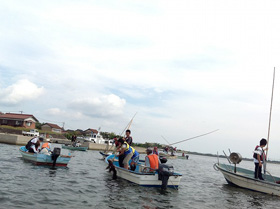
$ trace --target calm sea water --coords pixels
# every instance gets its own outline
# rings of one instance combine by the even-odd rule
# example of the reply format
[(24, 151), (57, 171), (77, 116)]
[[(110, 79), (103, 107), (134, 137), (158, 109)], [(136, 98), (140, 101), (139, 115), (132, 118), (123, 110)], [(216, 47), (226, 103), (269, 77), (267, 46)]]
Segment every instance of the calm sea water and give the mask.
[[(217, 160), (217, 158), (192, 155), (191, 154), (189, 160), (178, 159), (176, 160), (169, 160), (168, 164), (173, 164), (176, 170), (183, 175), (179, 189), (167, 189), (166, 193), (156, 188), (141, 187), (130, 183), (122, 179), (112, 180), (112, 175), (105, 170), (106, 165), (97, 151), (90, 151), (84, 152), (74, 151), (70, 151), (75, 157), (71, 159), (68, 168), (60, 168), (53, 170), (47, 167), (37, 166), (23, 160), (18, 150), (19, 146), (0, 144), (0, 208), (45, 208), (49, 209), (54, 208), (147, 208), (151, 209), (156, 208), (221, 208), (278, 208), (280, 197), (273, 196), (246, 190), (230, 186), (226, 182), (221, 173), (214, 170), (213, 165)], [(275, 175), (280, 176), (280, 165), (269, 165), (268, 170)], [(242, 167), (253, 168), (253, 163), (244, 161), (240, 163)], [(64, 153), (69, 152), (63, 149)]]

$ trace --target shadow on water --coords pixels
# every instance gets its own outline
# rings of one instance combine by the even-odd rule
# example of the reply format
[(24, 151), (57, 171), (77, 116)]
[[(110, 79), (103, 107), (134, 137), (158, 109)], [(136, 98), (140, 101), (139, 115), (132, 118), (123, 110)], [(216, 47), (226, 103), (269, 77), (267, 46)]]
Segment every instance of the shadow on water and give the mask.
[(55, 168), (51, 167), (49, 171), (49, 177), (56, 177), (56, 172), (57, 168)]

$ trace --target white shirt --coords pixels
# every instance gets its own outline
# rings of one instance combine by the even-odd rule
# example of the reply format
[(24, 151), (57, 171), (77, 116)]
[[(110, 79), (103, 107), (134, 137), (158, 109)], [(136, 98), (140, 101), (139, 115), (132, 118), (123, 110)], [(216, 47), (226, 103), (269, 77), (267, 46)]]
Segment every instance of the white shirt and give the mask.
[(35, 144), (36, 144), (39, 139), (40, 138), (36, 137), (32, 139), (31, 142)]
[[(253, 152), (261, 156), (263, 155), (263, 149), (260, 147), (259, 147)], [(254, 157), (254, 163), (259, 163), (258, 159), (255, 159)], [(262, 161), (261, 161), (262, 163), (264, 162)]]

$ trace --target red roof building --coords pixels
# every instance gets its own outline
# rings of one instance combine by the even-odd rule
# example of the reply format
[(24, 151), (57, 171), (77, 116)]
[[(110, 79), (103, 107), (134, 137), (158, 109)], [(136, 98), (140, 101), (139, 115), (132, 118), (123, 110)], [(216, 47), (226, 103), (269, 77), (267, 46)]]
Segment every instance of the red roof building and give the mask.
[(34, 129), (36, 125), (37, 122), (39, 122), (33, 115), (29, 114), (24, 114), (6, 113), (0, 113), (0, 125), (6, 125), (16, 127), (22, 127), (30, 129)]
[(41, 126), (41, 130), (44, 131), (49, 131), (58, 133), (62, 133), (63, 129), (64, 128), (62, 128), (56, 124), (46, 123), (45, 124)]

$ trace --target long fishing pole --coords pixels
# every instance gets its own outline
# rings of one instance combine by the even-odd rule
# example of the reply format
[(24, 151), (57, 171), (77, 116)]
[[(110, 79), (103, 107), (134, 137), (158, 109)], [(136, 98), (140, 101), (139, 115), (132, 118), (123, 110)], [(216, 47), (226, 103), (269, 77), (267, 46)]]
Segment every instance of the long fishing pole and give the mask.
[(170, 144), (165, 137), (161, 136), (167, 143), (169, 146)]
[(274, 66), (273, 78), (272, 89), (271, 100), (270, 109), (269, 120), (268, 131), (267, 144), (267, 148), (266, 153), (264, 159), (264, 175), (266, 172), (266, 163), (267, 159), (266, 161), (268, 154), (268, 147), (269, 143), (270, 131), (271, 121), (272, 109), (273, 99), (274, 89), (275, 73), (275, 68)]
[[(122, 134), (123, 134), (125, 130), (129, 129), (133, 121), (133, 120), (135, 117), (137, 113), (137, 111), (132, 118), (124, 129), (119, 135), (122, 136)], [(116, 151), (117, 147), (115, 147), (113, 151), (113, 155)], [(114, 145), (114, 143), (113, 143), (110, 149), (112, 149)], [(115, 160), (115, 155), (114, 158)]]
[(121, 133), (120, 135), (121, 137), (123, 133), (128, 129), (129, 129), (132, 123), (135, 116), (136, 116), (137, 112), (136, 112), (132, 118), (124, 129)]
[(187, 141), (192, 139), (204, 136), (215, 132), (219, 130), (220, 129), (216, 129), (216, 130), (203, 134), (196, 136), (183, 140), (170, 144), (171, 145), (173, 145)]

